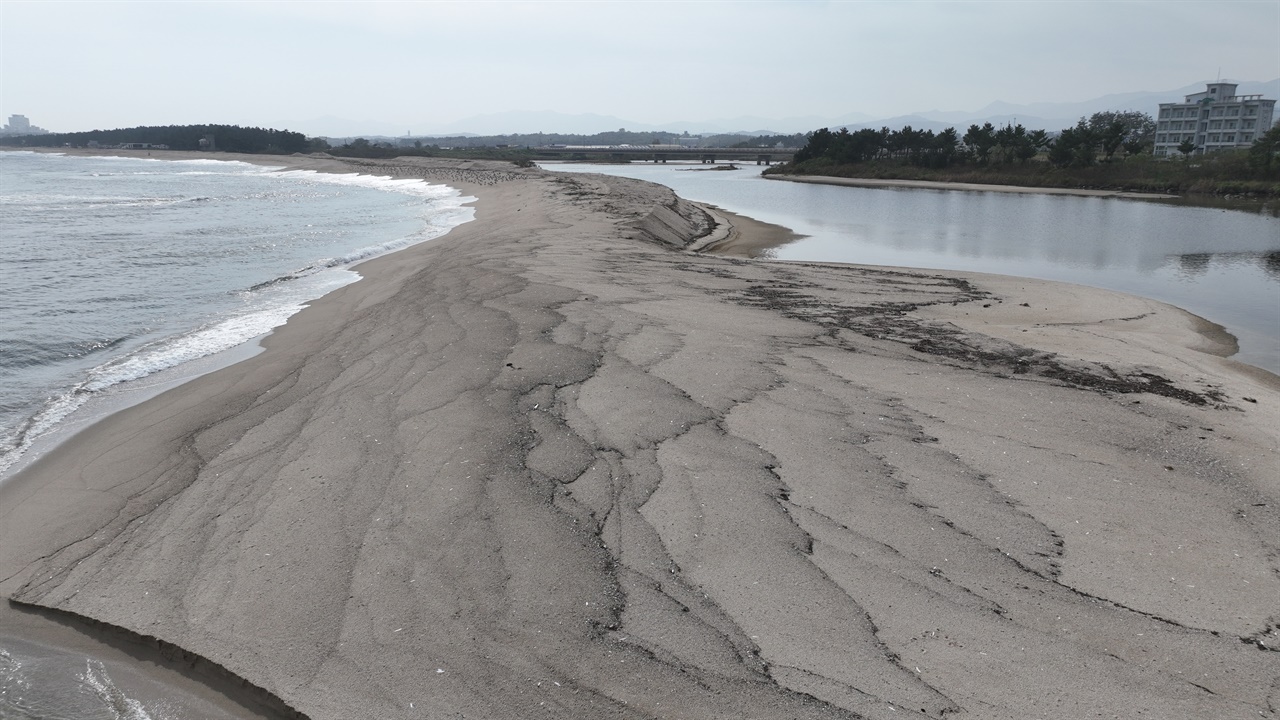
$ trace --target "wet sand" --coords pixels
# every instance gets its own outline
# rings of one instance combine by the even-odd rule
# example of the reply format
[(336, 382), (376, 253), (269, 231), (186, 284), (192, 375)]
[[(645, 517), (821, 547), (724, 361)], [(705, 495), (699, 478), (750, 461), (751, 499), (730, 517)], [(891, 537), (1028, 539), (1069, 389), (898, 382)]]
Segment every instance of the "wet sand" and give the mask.
[[(24, 604), (77, 614), (161, 640), (222, 667), (310, 718), (786, 718), (1275, 717), (1280, 699), (1280, 387), (1275, 376), (1230, 361), (1231, 338), (1199, 318), (1154, 301), (1071, 285), (968, 273), (759, 261), (685, 251), (687, 244), (715, 235), (713, 216), (660, 187), (619, 177), (553, 174), (499, 164), (413, 160), (351, 162), (292, 158), (290, 164), (424, 177), (478, 196), (476, 219), (435, 240), (360, 265), (364, 280), (324, 296), (266, 339), (263, 354), (192, 381), (86, 429), (0, 488), (0, 593)], [(13, 608), (0, 612), (0, 632), (15, 625)], [(57, 642), (29, 623), (24, 636)]]

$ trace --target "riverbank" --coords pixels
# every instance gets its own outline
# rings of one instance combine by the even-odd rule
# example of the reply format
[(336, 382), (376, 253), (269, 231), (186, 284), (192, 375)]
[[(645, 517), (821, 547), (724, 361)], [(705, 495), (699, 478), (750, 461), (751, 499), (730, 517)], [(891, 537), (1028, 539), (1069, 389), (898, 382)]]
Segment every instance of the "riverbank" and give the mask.
[(890, 187), (946, 190), (1063, 195), (1086, 197), (1107, 197), (1131, 199), (1175, 199), (1178, 195), (1139, 192), (1077, 188), (1040, 187), (940, 181), (837, 177), (831, 176), (764, 174), (766, 179), (804, 183), (823, 184), (854, 187), (881, 188)]
[(476, 218), (441, 238), (360, 265), (364, 280), (324, 296), (266, 339), (264, 353), (186, 384), (92, 426), (0, 488), (0, 594), (148, 634), (223, 667), (312, 718), (450, 716), (817, 718), (1111, 716), (1138, 708), (1168, 718), (1267, 716), (1280, 701), (1277, 621), (1280, 391), (1273, 376), (1222, 359), (1230, 344), (1193, 316), (1151, 300), (1056, 283), (960, 273), (759, 261), (684, 252), (687, 243), (715, 232), (707, 214), (660, 187), (618, 177), (546, 174), (497, 164), (409, 160), (350, 162), (336, 168), (439, 180), (477, 197)]

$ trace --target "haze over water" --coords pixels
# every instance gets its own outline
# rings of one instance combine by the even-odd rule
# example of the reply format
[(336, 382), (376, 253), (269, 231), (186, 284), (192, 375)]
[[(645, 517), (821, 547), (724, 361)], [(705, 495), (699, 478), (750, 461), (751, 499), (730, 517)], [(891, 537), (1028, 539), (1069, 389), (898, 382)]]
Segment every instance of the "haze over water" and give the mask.
[(760, 178), (761, 166), (747, 166), (735, 171), (700, 171), (707, 166), (635, 164), (545, 164), (548, 170), (606, 173), (638, 178), (669, 185), (681, 196), (786, 227), (806, 237), (772, 252), (777, 259), (869, 264), (974, 271), (1061, 281), (1121, 291), (1170, 303), (1226, 327), (1240, 342), (1239, 360), (1280, 374), (1280, 219), (1270, 214), (1110, 198), (918, 189), (877, 189), (794, 183)]

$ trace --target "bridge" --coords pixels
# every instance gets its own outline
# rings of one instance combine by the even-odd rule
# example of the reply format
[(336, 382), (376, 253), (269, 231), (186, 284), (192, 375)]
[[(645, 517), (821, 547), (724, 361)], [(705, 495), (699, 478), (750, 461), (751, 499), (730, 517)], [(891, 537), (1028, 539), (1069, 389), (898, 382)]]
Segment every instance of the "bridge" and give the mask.
[(620, 161), (648, 161), (665, 164), (668, 160), (698, 160), (705, 164), (713, 164), (720, 160), (755, 161), (757, 165), (770, 165), (775, 162), (790, 161), (798, 149), (792, 148), (703, 148), (666, 145), (622, 145), (618, 146), (546, 146), (529, 148), (541, 159), (578, 160), (586, 161), (606, 159)]

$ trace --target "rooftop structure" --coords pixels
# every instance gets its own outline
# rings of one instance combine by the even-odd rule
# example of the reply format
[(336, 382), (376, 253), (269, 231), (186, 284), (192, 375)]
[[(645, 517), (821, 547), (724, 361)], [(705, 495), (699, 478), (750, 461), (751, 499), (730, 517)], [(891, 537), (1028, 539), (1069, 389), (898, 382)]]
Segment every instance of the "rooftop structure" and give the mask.
[(1160, 103), (1154, 147), (1154, 156), (1180, 155), (1179, 145), (1186, 141), (1194, 142), (1196, 154), (1234, 148), (1247, 148), (1272, 126), (1275, 100), (1265, 99), (1260, 95), (1236, 95), (1237, 83), (1219, 82), (1207, 84), (1204, 92), (1187, 95), (1182, 103)]

